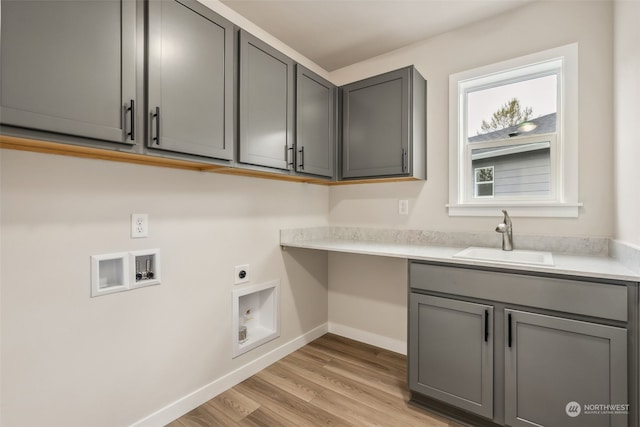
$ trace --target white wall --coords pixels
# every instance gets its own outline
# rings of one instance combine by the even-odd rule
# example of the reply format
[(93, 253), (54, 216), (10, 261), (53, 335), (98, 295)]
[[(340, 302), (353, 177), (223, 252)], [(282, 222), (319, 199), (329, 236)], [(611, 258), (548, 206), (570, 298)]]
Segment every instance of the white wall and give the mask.
[[(330, 73), (332, 81), (341, 84), (404, 66), (414, 64), (427, 81), (427, 140), (428, 180), (423, 183), (397, 183), (381, 186), (340, 186), (330, 191), (330, 220), (332, 224), (414, 228), (448, 231), (485, 231), (494, 229), (497, 218), (449, 218), (445, 206), (448, 202), (448, 107), (448, 79), (450, 74), (574, 42), (579, 42), (580, 91), (579, 112), (579, 133), (580, 201), (585, 204), (578, 219), (540, 219), (518, 218), (516, 225), (518, 233), (534, 234), (609, 237), (613, 235), (612, 124), (612, 1), (570, 2), (543, 2), (530, 4), (512, 12), (432, 38), (422, 42)], [(402, 217), (397, 214), (397, 199), (410, 198), (410, 216)]]
[[(547, 219), (515, 218), (514, 229), (515, 234), (611, 237), (614, 231), (613, 186), (613, 51), (613, 4), (607, 1), (571, 2), (543, 2), (530, 4), (497, 17), (453, 31), (331, 73), (330, 78), (338, 85), (401, 67), (414, 64), (427, 81), (427, 141), (428, 177), (426, 182), (417, 182), (343, 186), (332, 187), (330, 191), (330, 221), (332, 225), (408, 228), (444, 231), (489, 231), (494, 229), (501, 216), (490, 218), (449, 217), (445, 206), (448, 202), (448, 98), (448, 79), (450, 74), (575, 42), (579, 42), (579, 169), (580, 200), (584, 205), (577, 219)], [(330, 278), (329, 291), (330, 310), (329, 322), (362, 330), (361, 338), (376, 334), (386, 337), (378, 342), (404, 340), (406, 325), (406, 299), (398, 299), (398, 292), (406, 292), (406, 284), (389, 283), (385, 270), (387, 264), (373, 258), (359, 260), (358, 269), (366, 273), (361, 280), (353, 272), (348, 256), (336, 254), (329, 257)], [(376, 316), (390, 324), (383, 327), (361, 325), (361, 319), (371, 313), (365, 299), (372, 292), (378, 299), (397, 302), (377, 308)], [(399, 216), (397, 212), (398, 199), (410, 199), (409, 216)], [(638, 206), (636, 197), (635, 210), (626, 217), (637, 219)], [(628, 97), (627, 102), (638, 101), (637, 93)], [(628, 161), (630, 167), (637, 166), (636, 156)], [(630, 24), (637, 26), (637, 19), (628, 16)], [(497, 235), (493, 243), (498, 248), (501, 236)], [(629, 37), (628, 43), (634, 44), (638, 38)], [(362, 297), (362, 304), (349, 304)], [(627, 122), (637, 123), (637, 114)], [(637, 186), (637, 178), (628, 187)], [(394, 270), (404, 266), (393, 265)]]
[(616, 223), (615, 238), (640, 247), (640, 192), (637, 187), (640, 180), (640, 169), (638, 165), (640, 158), (640, 133), (636, 127), (640, 116), (640, 45), (638, 41), (640, 37), (640, 2), (619, 0), (615, 4), (614, 48), (615, 82), (614, 124), (615, 128), (615, 162), (614, 173), (616, 184), (615, 223)]
[[(307, 251), (280, 251), (279, 230), (283, 228), (327, 225), (328, 187), (193, 172), (12, 151), (0, 149), (0, 403), (0, 426), (128, 426), (170, 405), (165, 415), (187, 408), (198, 399), (242, 377), (243, 373), (291, 347), (288, 343), (327, 327), (327, 254)], [(232, 360), (232, 310), (233, 266), (249, 262), (254, 283), (281, 279), (281, 337)], [(90, 299), (90, 255), (160, 247), (163, 264), (162, 285)], [(201, 0), (207, 6), (284, 52), (296, 61), (326, 77), (328, 73), (216, 0)], [(150, 238), (131, 240), (129, 215), (134, 212), (150, 214)], [(164, 414), (150, 421), (157, 424)]]
[[(107, 426), (128, 425), (327, 322), (327, 254), (301, 251), (282, 252), (279, 245), (280, 228), (326, 225), (328, 192), (327, 187), (39, 154), (1, 150), (2, 369), (2, 426)], [(274, 279), (281, 279), (282, 336), (277, 339), (232, 361), (231, 297), (235, 264), (250, 263), (254, 284)], [(162, 285), (90, 299), (90, 255), (160, 247), (162, 258)], [(149, 213), (150, 238), (130, 239), (130, 213)]]
[[(290, 348), (287, 343), (327, 326), (327, 254), (304, 251), (282, 252), (279, 245), (280, 228), (327, 225), (328, 188), (322, 186), (202, 173), (12, 151), (0, 150), (0, 213), (1, 402), (0, 426), (126, 426), (178, 401), (174, 408), (184, 408), (216, 388), (218, 383), (228, 384), (250, 367), (270, 358), (269, 352)], [(234, 265), (250, 263), (253, 283), (281, 279), (282, 337), (232, 360), (232, 296)], [(90, 255), (160, 247), (163, 262), (162, 285), (90, 299)], [(323, 76), (328, 73), (216, 0), (201, 2)], [(130, 213), (149, 213), (150, 238), (130, 239)]]

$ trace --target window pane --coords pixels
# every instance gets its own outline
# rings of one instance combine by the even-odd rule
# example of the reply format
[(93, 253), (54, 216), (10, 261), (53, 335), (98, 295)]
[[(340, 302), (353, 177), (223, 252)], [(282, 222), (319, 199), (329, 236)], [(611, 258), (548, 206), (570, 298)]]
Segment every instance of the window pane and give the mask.
[(493, 170), (494, 170), (493, 166), (489, 167), (484, 167), (475, 169), (476, 182), (492, 182), (493, 180)]
[(556, 128), (557, 104), (557, 74), (534, 78), (512, 83), (466, 92), (466, 118), (467, 142), (476, 142), (503, 139), (515, 136), (530, 135), (555, 132)]
[(550, 142), (543, 141), (533, 143), (514, 145), (507, 145), (489, 148), (471, 150), (473, 184), (476, 189), (476, 195), (480, 196), (482, 183), (488, 181), (488, 172), (481, 173), (481, 171), (491, 170), (492, 186), (492, 194), (496, 197), (533, 196), (550, 196), (551, 189)]
[(485, 197), (492, 196), (494, 195), (493, 191), (494, 187), (494, 183), (481, 183), (477, 185), (477, 192), (476, 196), (479, 197)]

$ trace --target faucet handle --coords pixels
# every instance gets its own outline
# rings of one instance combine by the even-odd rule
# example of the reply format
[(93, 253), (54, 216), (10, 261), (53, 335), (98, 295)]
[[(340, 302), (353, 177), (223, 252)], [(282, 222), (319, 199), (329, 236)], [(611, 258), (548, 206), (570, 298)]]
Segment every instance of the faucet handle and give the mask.
[(502, 214), (503, 212), (504, 216), (503, 222), (508, 225), (512, 224), (511, 223), (511, 220), (509, 215), (506, 209), (502, 209)]

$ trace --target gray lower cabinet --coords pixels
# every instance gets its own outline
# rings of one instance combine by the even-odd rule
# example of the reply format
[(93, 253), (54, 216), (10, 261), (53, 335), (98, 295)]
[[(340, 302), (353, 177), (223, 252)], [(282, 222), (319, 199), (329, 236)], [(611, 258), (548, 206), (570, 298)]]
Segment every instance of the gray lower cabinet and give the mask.
[(148, 33), (149, 37), (148, 60), (148, 136), (148, 146), (152, 148), (227, 160), (233, 160), (234, 124), (233, 120), (234, 48), (234, 25), (195, 0), (163, 0), (148, 2)]
[(493, 306), (460, 301), (415, 293), (410, 293), (409, 343), (410, 388), (423, 394), (451, 404), (487, 418), (493, 417)]
[(342, 87), (342, 178), (411, 177), (426, 179), (426, 82), (415, 68), (411, 66), (356, 82)]
[(626, 415), (592, 414), (572, 412), (571, 406), (590, 404), (624, 404), (628, 403), (627, 390), (627, 329), (550, 316), (507, 309), (505, 315), (507, 342), (505, 353), (505, 420), (507, 425), (515, 427), (547, 426), (578, 427), (624, 427), (628, 425)]
[(0, 116), (2, 124), (31, 129), (129, 144), (134, 144), (140, 136), (135, 121), (136, 109), (136, 2), (132, 0), (82, 1), (40, 1), (2, 0), (0, 48), (1, 62)]
[(638, 398), (638, 283), (588, 278), (563, 277), (485, 268), (461, 267), (413, 260), (409, 265), (408, 382), (413, 401), (444, 412), (472, 425), (526, 427), (637, 427), (638, 411), (633, 404)]
[(241, 29), (239, 39), (240, 46), (239, 109), (239, 163), (285, 170), (291, 170), (294, 163), (294, 62), (285, 55), (245, 31)]
[(337, 128), (336, 124), (337, 90), (336, 86), (299, 64), (296, 67), (296, 172), (315, 175), (332, 178), (334, 175), (336, 136)]

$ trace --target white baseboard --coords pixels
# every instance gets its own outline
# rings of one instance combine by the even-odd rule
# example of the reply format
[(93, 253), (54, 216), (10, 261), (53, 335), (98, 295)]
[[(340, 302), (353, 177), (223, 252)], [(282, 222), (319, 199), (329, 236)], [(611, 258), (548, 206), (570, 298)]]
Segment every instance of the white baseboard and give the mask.
[(253, 375), (284, 357), (328, 332), (328, 324), (325, 323), (302, 335), (265, 354), (245, 365), (187, 395), (134, 423), (129, 427), (155, 427), (164, 426), (169, 423)]
[(328, 323), (328, 332), (338, 335), (358, 341), (395, 352), (405, 355), (407, 354), (407, 342), (405, 341), (392, 338), (380, 335), (370, 332), (331, 322)]

